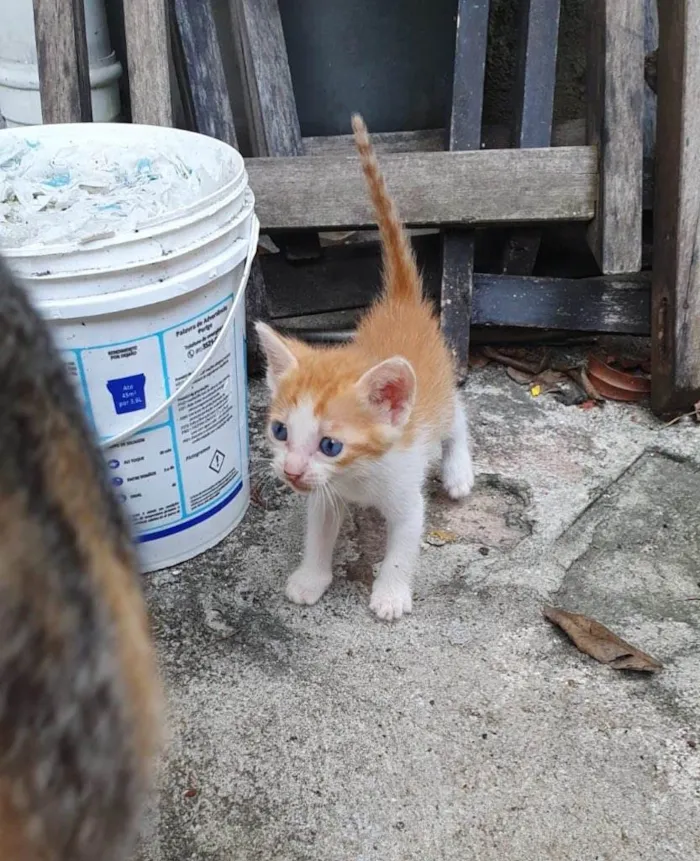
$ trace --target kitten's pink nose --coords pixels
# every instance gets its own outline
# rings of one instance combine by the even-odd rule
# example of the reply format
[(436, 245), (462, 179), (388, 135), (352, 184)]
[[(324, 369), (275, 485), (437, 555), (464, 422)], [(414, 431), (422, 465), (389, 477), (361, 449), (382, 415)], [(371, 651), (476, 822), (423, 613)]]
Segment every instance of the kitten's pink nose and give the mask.
[(284, 465), (284, 473), (287, 478), (291, 480), (295, 480), (299, 478), (303, 475), (306, 465), (303, 459), (297, 455), (291, 454), (286, 459)]

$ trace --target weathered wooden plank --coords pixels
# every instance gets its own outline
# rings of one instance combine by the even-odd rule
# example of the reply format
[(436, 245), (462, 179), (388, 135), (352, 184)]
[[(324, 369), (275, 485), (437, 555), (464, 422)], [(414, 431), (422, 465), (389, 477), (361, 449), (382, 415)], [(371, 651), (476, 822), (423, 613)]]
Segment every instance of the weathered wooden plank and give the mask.
[[(237, 148), (238, 144), (220, 48), (210, 0), (174, 0), (175, 21), (177, 37), (175, 41), (181, 52), (182, 73), (180, 85), (185, 97), (193, 130), (217, 138)], [(248, 365), (250, 373), (256, 373), (262, 368), (262, 357), (252, 326), (255, 321), (269, 319), (269, 307), (266, 288), (258, 260), (253, 265), (246, 291), (246, 308)]]
[(92, 122), (92, 110), (83, 0), (71, 0), (67, 3), (56, 0), (33, 0), (35, 32), (40, 86), (42, 117), (44, 123)]
[[(471, 325), (648, 335), (650, 330), (650, 279), (648, 273), (626, 276), (606, 276), (579, 279), (543, 278), (475, 273)], [(322, 261), (291, 266), (281, 255), (264, 255), (261, 264), (271, 298), (273, 319), (280, 319), (306, 314), (326, 314), (342, 310), (364, 308), (376, 297), (380, 282), (380, 254), (378, 246), (359, 249), (338, 248), (327, 250)], [(440, 253), (432, 236), (414, 242), (428, 297), (438, 298), (441, 280)]]
[(700, 55), (700, 4), (695, 0), (673, 0), (659, 5), (659, 44), (657, 60), (658, 98), (656, 165), (656, 194), (654, 218), (652, 349), (652, 406), (657, 413), (688, 409), (700, 399), (700, 270), (697, 259), (700, 242)]
[[(260, 157), (285, 157), (302, 155), (304, 151), (283, 30), (277, 0), (231, 0), (232, 19), (237, 33), (239, 61), (244, 74), (247, 113), (253, 154)], [(292, 259), (310, 259), (320, 257), (320, 246), (316, 234), (299, 236), (292, 233), (278, 239), (280, 247)]]
[[(447, 133), (443, 128), (424, 131), (377, 133), (372, 135), (373, 143), (378, 154), (397, 152), (432, 151), (443, 151)], [(355, 150), (352, 135), (303, 137), (306, 155), (347, 155)], [(552, 132), (552, 146), (580, 146), (586, 144), (586, 120), (570, 120), (554, 125)], [(487, 149), (497, 149), (506, 148), (510, 145), (511, 133), (507, 126), (499, 125), (484, 125), (482, 131), (482, 144)], [(653, 149), (644, 160), (643, 193), (643, 209), (651, 210), (653, 206)]]
[[(308, 343), (329, 344), (347, 343), (353, 339), (357, 323), (363, 312), (361, 308), (353, 310), (279, 318), (274, 321), (275, 328), (291, 337), (296, 337)], [(483, 345), (512, 345), (575, 344), (589, 344), (595, 335), (590, 333), (551, 329), (486, 326), (472, 326), (470, 330), (470, 341), (471, 347)]]
[[(481, 142), (482, 113), (489, 12), (489, 0), (458, 0), (452, 98), (447, 146), (450, 151), (479, 150)], [(473, 286), (475, 233), (448, 229), (443, 233), (442, 252), (442, 269), (440, 293), (440, 309), (441, 327), (454, 358), (458, 376), (462, 380), (466, 375), (468, 367), (471, 298)]]
[(267, 285), (258, 259), (253, 263), (246, 291), (246, 337), (248, 369), (251, 374), (258, 374), (264, 368), (264, 356), (253, 328), (255, 321), (266, 321), (270, 319), (270, 309)]
[(166, 0), (124, 0), (123, 9), (132, 122), (151, 125), (173, 126), (173, 115), (168, 50), (169, 42)]
[(638, 0), (589, 0), (588, 98), (588, 141), (598, 146), (600, 154), (600, 186), (598, 211), (589, 231), (589, 243), (603, 273), (618, 273), (639, 271), (641, 264), (643, 135), (644, 4)]
[(531, 327), (586, 332), (602, 332), (647, 335), (650, 328), (650, 281), (642, 274), (627, 280), (619, 275), (582, 279), (539, 278), (530, 276), (476, 275), (472, 325)]
[(195, 130), (223, 141), (234, 147), (238, 147), (230, 100), (218, 38), (210, 0), (173, 0), (175, 25), (186, 73), (180, 84), (192, 115), (192, 123)]
[[(658, 23), (657, 0), (644, 0), (645, 21), (644, 26), (644, 75), (645, 79), (644, 92), (643, 133), (643, 210), (653, 209), (653, 181), (656, 132), (657, 99), (656, 92), (656, 54), (658, 46)], [(643, 248), (643, 266), (645, 265)]]
[[(379, 133), (372, 134), (373, 143), (378, 154), (382, 155), (386, 153), (443, 151), (446, 132), (443, 128), (434, 130)], [(331, 136), (305, 137), (303, 141), (307, 155), (346, 155), (354, 152), (354, 143), (351, 134)], [(581, 146), (586, 144), (586, 120), (582, 119), (563, 122), (553, 126), (551, 143), (553, 147), (570, 146)], [(485, 149), (500, 149), (509, 147), (511, 134), (507, 126), (499, 125), (488, 125), (483, 127), (482, 136), (482, 143)], [(653, 144), (644, 159), (643, 172), (643, 206), (645, 210), (652, 210), (653, 206)]]
[[(515, 87), (515, 107), (512, 146), (519, 148), (550, 146), (551, 140), (560, 8), (560, 0), (520, 0), (520, 28)], [(504, 273), (525, 275), (533, 272), (540, 244), (540, 231), (531, 229), (515, 228), (507, 239), (503, 253), (502, 268)]]
[(560, 9), (560, 0), (520, 0), (520, 31), (516, 72), (516, 95), (512, 145), (519, 148), (549, 146), (551, 142)]
[(277, 0), (231, 0), (231, 11), (238, 42), (238, 49), (245, 80), (246, 99), (253, 153), (257, 156), (292, 156), (304, 154), (282, 26)]
[[(647, 61), (651, 54), (655, 56), (658, 45), (658, 23), (657, 0), (644, 0), (644, 29), (645, 79), (647, 83), (644, 89), (643, 140), (644, 159), (653, 158), (656, 135), (656, 96), (654, 87), (649, 83), (647, 73), (648, 65)], [(653, 72), (655, 83), (655, 62)]]
[[(471, 224), (550, 221), (588, 221), (594, 216), (597, 187), (597, 160), (595, 148), (587, 147), (562, 147), (542, 149), (387, 154), (382, 157), (382, 170), (404, 221), (414, 225)], [(294, 158), (251, 159), (246, 164), (263, 230), (275, 229), (369, 227), (375, 222), (358, 159), (351, 158), (307, 156)]]
[(459, 382), (463, 382), (468, 371), (469, 335), (472, 313), (472, 298), (474, 278), (475, 235), (473, 231), (461, 231), (449, 229), (444, 231), (442, 239), (442, 267), (440, 297), (440, 315), (441, 327), (454, 359)]

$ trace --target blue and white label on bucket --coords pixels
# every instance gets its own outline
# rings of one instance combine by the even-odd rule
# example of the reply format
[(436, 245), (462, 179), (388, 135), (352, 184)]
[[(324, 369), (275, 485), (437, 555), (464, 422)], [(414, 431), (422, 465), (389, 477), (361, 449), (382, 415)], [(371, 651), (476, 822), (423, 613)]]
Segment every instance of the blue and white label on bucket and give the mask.
[[(244, 409), (235, 373), (245, 357), (237, 355), (236, 322), (196, 379), (176, 401), (148, 425), (106, 451), (107, 466), (113, 489), (128, 509), (138, 541), (145, 542), (168, 536), (197, 524), (221, 510), (240, 492), (247, 443), (241, 436), (240, 409)], [(64, 357), (89, 417), (104, 441), (136, 424), (140, 411), (152, 411), (189, 377), (218, 336), (231, 308), (231, 296), (198, 315), (159, 331), (125, 342), (105, 343), (78, 349), (64, 350)]]
[(146, 377), (144, 373), (106, 381), (107, 387), (113, 399), (115, 411), (118, 415), (146, 409), (145, 386)]

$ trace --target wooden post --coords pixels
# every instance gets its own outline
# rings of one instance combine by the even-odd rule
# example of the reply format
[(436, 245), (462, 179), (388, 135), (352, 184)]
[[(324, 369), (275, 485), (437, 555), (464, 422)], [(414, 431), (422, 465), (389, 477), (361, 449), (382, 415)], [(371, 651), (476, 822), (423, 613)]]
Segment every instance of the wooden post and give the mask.
[(67, 3), (56, 0), (33, 0), (35, 33), (39, 74), (42, 118), (44, 123), (58, 123), (87, 122), (92, 121), (92, 110), (83, 0), (71, 0)]
[[(653, 163), (656, 134), (656, 92), (647, 81), (644, 87), (643, 136), (643, 148), (644, 160)], [(645, 62), (645, 79), (647, 75), (647, 65), (651, 56), (655, 57), (658, 46), (658, 21), (657, 0), (645, 0), (644, 46)]]
[[(236, 148), (238, 144), (220, 48), (210, 0), (175, 0), (174, 4), (177, 46), (181, 55), (181, 85), (194, 130), (221, 140)], [(246, 291), (246, 317), (249, 372), (255, 373), (262, 367), (261, 356), (256, 337), (252, 331), (252, 324), (257, 320), (267, 320), (270, 316), (267, 291), (258, 260), (253, 265)]]
[(173, 126), (173, 115), (168, 48), (169, 44), (166, 0), (124, 0), (123, 7), (132, 122), (142, 124), (168, 126)]
[(652, 300), (652, 407), (659, 414), (690, 409), (700, 398), (700, 268), (698, 264), (698, 246), (700, 242), (700, 61), (700, 4), (695, 0), (666, 0), (659, 4), (659, 44), (657, 60), (658, 92)]
[(589, 244), (603, 273), (608, 274), (637, 272), (641, 267), (643, 133), (644, 3), (639, 0), (588, 0), (589, 26), (587, 117), (588, 140), (599, 147), (599, 173), (600, 177), (598, 211), (589, 229)]
[[(254, 156), (290, 157), (304, 155), (304, 149), (289, 65), (283, 28), (277, 0), (231, 0), (231, 14), (236, 32), (240, 66), (243, 73), (247, 115), (252, 147)], [(294, 233), (277, 238), (278, 244), (289, 259), (307, 259), (320, 257), (320, 244), (315, 233)]]
[[(481, 130), (489, 7), (489, 0), (458, 0), (453, 87), (448, 146), (450, 150), (479, 150), (481, 143)], [(454, 357), (459, 378), (464, 379), (468, 368), (471, 297), (473, 288), (475, 232), (448, 229), (443, 234), (442, 252), (443, 256), (440, 301), (441, 326)]]
[(181, 53), (184, 73), (180, 83), (187, 109), (192, 113), (191, 119), (194, 130), (216, 138), (236, 148), (238, 144), (219, 42), (210, 0), (174, 0), (174, 20), (177, 38), (176, 43)]
[[(560, 0), (520, 0), (520, 27), (515, 92), (515, 109), (512, 145), (518, 148), (550, 146), (551, 141), (560, 9)], [(540, 230), (516, 227), (510, 234), (503, 253), (502, 272), (509, 274), (530, 275), (534, 268), (540, 244)]]
[(248, 116), (253, 154), (257, 156), (296, 156), (304, 153), (281, 20), (277, 0), (231, 0), (231, 9), (244, 78)]

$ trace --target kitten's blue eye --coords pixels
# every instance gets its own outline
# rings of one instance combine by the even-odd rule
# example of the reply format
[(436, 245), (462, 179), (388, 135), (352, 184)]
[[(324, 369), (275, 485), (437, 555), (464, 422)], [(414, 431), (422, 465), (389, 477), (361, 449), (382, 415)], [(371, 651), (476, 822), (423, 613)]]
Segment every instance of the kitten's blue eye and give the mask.
[(330, 458), (337, 457), (343, 449), (343, 443), (328, 437), (323, 437), (320, 442), (319, 447), (323, 454)]
[(286, 425), (281, 422), (277, 421), (273, 421), (271, 424), (271, 431), (274, 438), (279, 441), (285, 442), (287, 439), (288, 434)]

